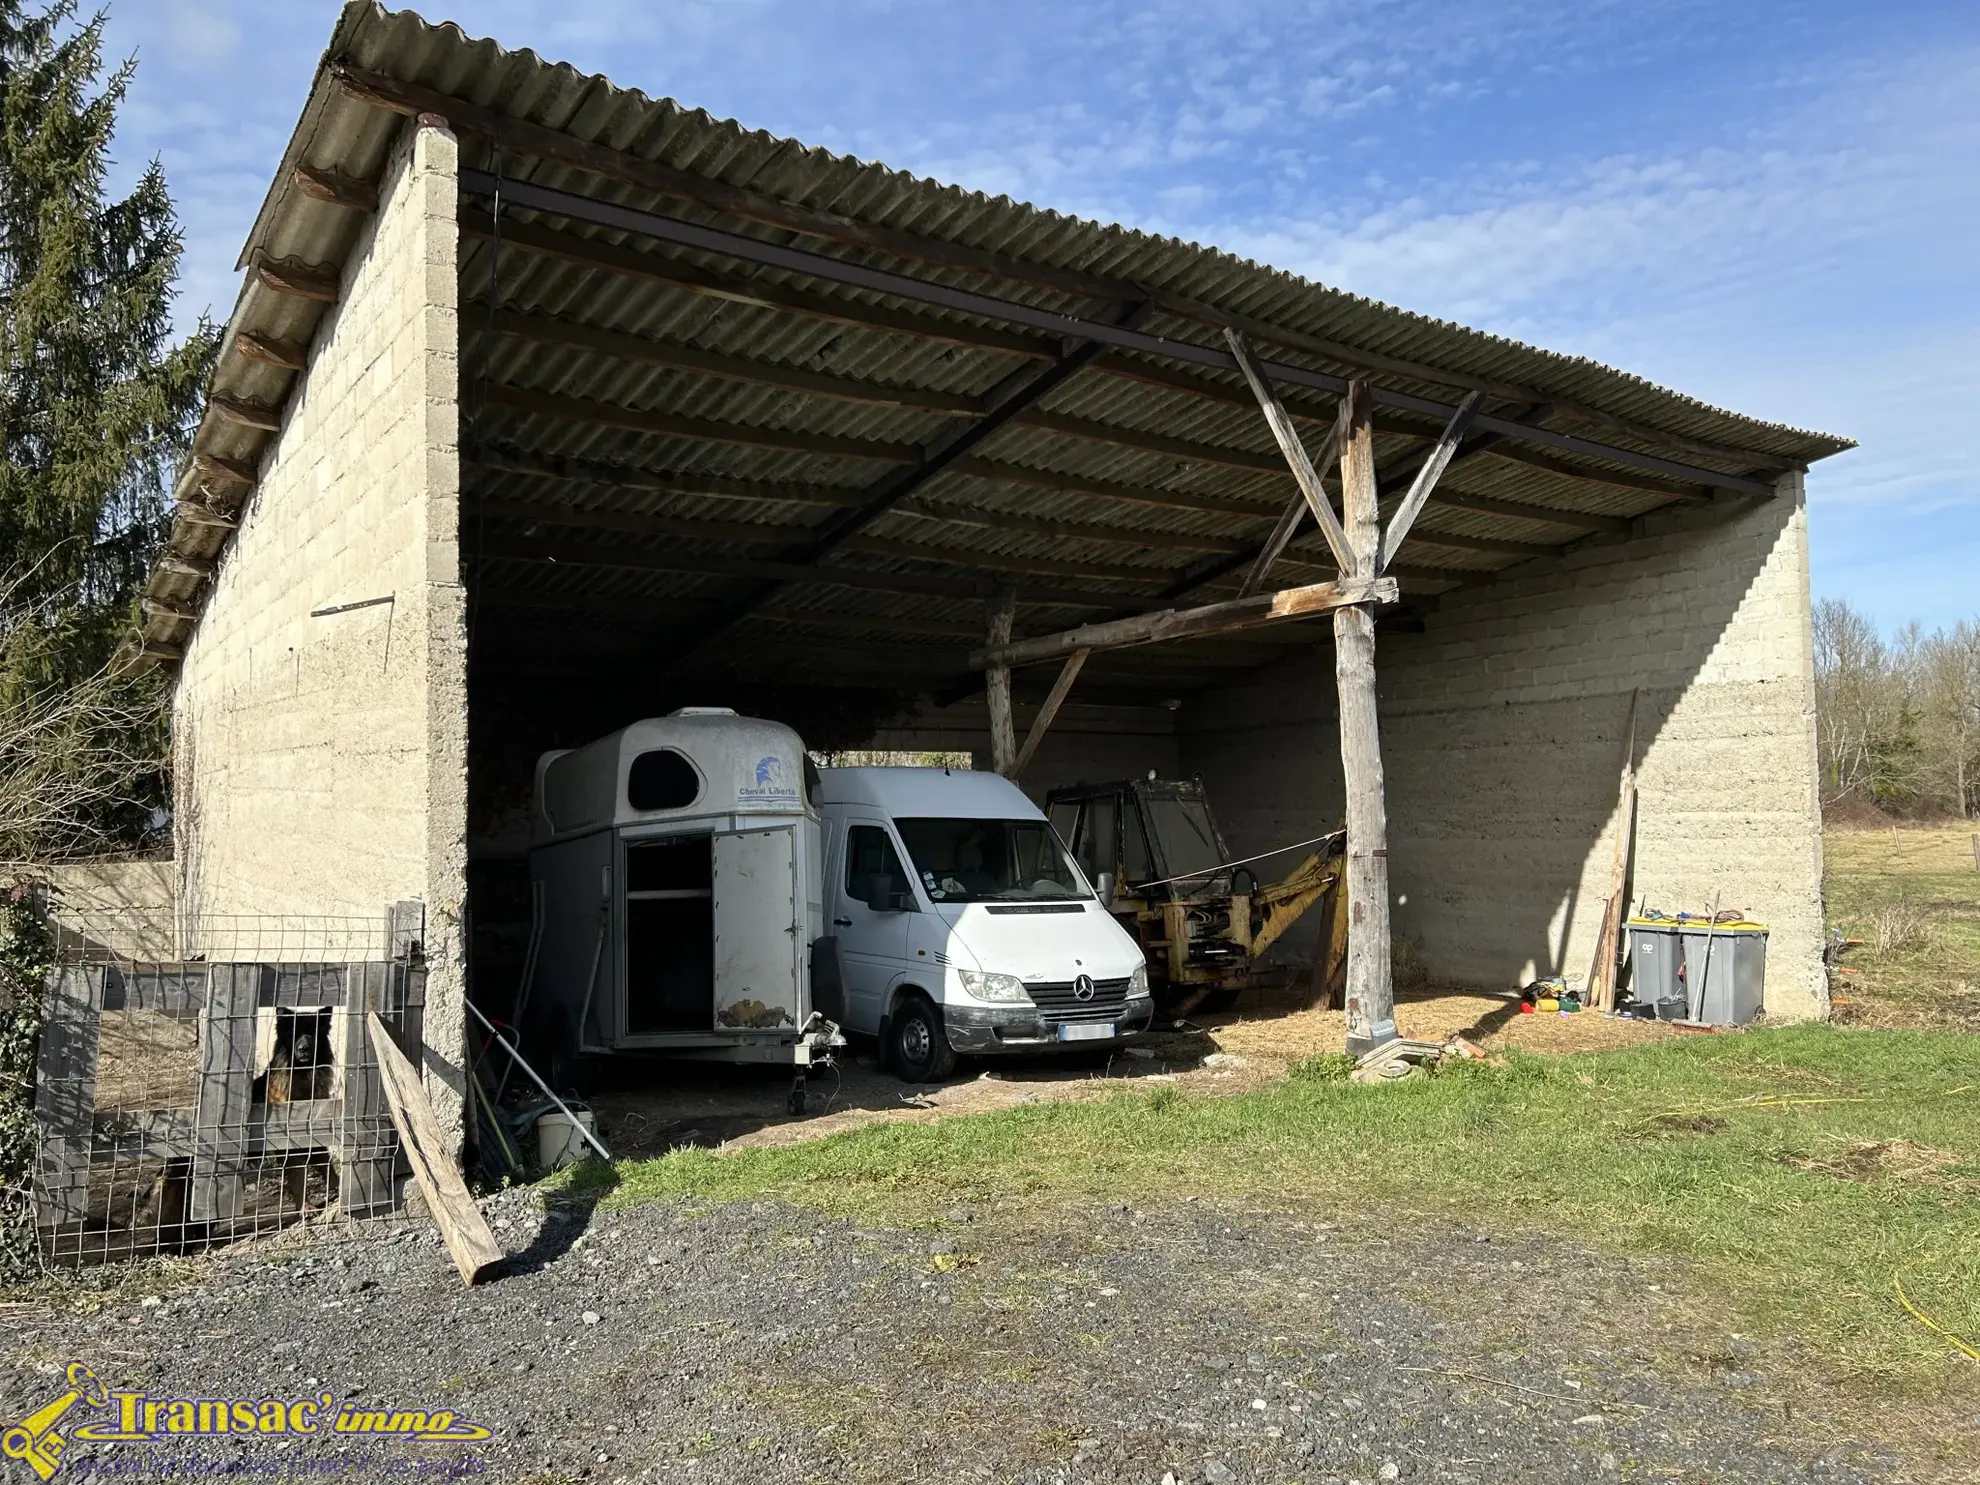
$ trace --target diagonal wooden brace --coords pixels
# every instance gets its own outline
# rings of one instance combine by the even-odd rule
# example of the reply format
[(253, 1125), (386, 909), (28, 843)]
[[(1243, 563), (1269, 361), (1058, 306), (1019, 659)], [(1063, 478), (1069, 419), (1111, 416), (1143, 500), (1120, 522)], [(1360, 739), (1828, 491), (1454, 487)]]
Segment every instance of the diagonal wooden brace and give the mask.
[(1467, 396), (1453, 414), (1435, 445), (1421, 465), (1407, 494), (1392, 516), (1382, 540), (1375, 572), (1386, 571), (1401, 546), (1439, 479), (1451, 461), (1481, 402), (1482, 394), (1475, 391)]
[(1299, 437), (1297, 429), (1241, 334), (1227, 327), (1225, 335), (1233, 355), (1259, 403), (1304, 498), (1329, 545), (1342, 576), (1354, 575), (1356, 571), (1346, 535), (1325, 493), (1321, 480)]

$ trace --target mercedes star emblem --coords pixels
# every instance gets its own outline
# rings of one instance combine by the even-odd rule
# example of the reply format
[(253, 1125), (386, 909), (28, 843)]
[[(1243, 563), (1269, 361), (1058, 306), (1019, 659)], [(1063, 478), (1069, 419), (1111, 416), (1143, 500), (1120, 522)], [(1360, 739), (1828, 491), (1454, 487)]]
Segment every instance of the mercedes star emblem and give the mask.
[(1073, 991), (1074, 997), (1078, 1000), (1083, 1002), (1093, 1000), (1096, 989), (1093, 979), (1089, 975), (1081, 974), (1074, 980)]

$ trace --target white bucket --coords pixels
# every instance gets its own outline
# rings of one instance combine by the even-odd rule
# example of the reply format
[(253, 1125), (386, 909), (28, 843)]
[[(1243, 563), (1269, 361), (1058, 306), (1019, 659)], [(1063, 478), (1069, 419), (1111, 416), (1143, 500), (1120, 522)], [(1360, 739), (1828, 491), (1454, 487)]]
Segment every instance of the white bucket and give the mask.
[(576, 1120), (553, 1108), (538, 1118), (535, 1126), (539, 1167), (548, 1171), (576, 1164), (594, 1151), (579, 1129), (594, 1133), (596, 1128), (594, 1114), (588, 1109), (573, 1110)]

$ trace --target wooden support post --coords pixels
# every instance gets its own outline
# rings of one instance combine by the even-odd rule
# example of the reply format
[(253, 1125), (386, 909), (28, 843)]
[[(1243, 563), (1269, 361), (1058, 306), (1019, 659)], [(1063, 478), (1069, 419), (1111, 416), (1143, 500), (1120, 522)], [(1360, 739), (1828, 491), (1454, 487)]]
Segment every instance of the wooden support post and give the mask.
[(1588, 983), (1587, 1007), (1600, 1011), (1613, 1010), (1615, 1005), (1616, 969), (1621, 949), (1622, 927), (1627, 905), (1636, 798), (1635, 761), (1635, 738), (1639, 691), (1633, 689), (1629, 705), (1625, 752), (1621, 768), (1617, 828), (1611, 880)]
[[(1015, 731), (1011, 697), (1011, 669), (1008, 662), (990, 665), (985, 674), (991, 736), (991, 758), (993, 771), (1008, 777), (1014, 770), (1016, 759)], [(1006, 587), (999, 590), (992, 602), (987, 633), (988, 647), (994, 650), (1010, 644), (1015, 615), (1016, 590)]]
[(1011, 767), (1009, 777), (1017, 779), (1031, 762), (1047, 731), (1065, 700), (1090, 651), (1081, 649), (1075, 651), (1067, 660), (1035, 717), (1023, 745)]
[[(1339, 727), (1346, 795), (1347, 871), (1349, 937), (1345, 1001), (1348, 1051), (1358, 1056), (1395, 1038), (1384, 782), (1377, 713), (1374, 604), (1367, 602), (1334, 610), (1336, 676), (1339, 701)], [(1366, 383), (1354, 382), (1349, 389), (1348, 433), (1342, 452), (1343, 527), (1356, 574), (1372, 576), (1377, 570), (1381, 539), (1370, 398)]]

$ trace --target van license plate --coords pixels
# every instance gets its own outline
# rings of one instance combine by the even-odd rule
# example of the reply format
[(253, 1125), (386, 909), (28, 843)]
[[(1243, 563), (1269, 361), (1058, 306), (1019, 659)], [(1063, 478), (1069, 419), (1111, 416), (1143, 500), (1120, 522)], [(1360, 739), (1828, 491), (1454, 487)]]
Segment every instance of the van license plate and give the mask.
[(1058, 1029), (1059, 1041), (1069, 1041), (1112, 1039), (1115, 1034), (1115, 1027), (1113, 1023), (1062, 1024)]

